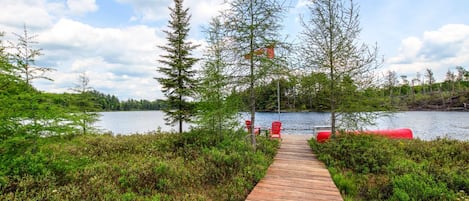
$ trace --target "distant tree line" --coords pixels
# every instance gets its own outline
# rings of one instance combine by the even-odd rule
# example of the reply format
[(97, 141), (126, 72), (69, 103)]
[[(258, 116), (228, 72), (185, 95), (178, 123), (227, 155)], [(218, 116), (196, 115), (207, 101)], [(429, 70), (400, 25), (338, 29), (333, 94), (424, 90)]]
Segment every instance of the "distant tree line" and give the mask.
[(96, 103), (99, 107), (101, 111), (126, 111), (149, 110), (160, 110), (164, 109), (168, 107), (166, 101), (158, 99), (153, 101), (141, 99), (140, 100), (130, 99), (124, 101), (120, 101), (115, 95), (105, 94), (96, 90), (90, 92), (92, 97), (92, 101)]
[[(455, 73), (449, 70), (446, 74), (445, 80), (441, 82), (436, 82), (433, 73), (431, 69), (427, 69), (423, 77), (418, 72), (416, 78), (409, 78), (405, 76), (398, 77), (396, 72), (388, 72), (375, 83), (359, 93), (354, 91), (355, 96), (362, 94), (365, 98), (374, 101), (366, 103), (371, 111), (379, 111), (385, 108), (392, 110), (450, 110), (463, 109), (465, 102), (467, 108), (469, 103), (469, 71), (462, 66), (458, 66)], [(280, 95), (280, 106), (282, 111), (312, 111), (325, 112), (330, 110), (329, 100), (327, 96), (329, 93), (327, 87), (331, 81), (325, 73), (316, 72), (308, 73), (302, 72), (295, 75), (289, 75), (279, 80), (279, 83), (273, 79), (271, 81), (256, 87), (255, 93), (258, 98), (256, 105), (256, 110), (260, 111), (273, 112), (277, 110), (277, 87), (279, 87)], [(249, 96), (249, 91), (245, 90), (235, 94), (240, 96), (244, 104), (240, 105), (247, 105)], [(348, 103), (348, 106), (353, 107), (353, 104)], [(348, 84), (355, 85), (352, 82)], [(247, 111), (248, 107), (243, 109)]]
[(436, 83), (432, 69), (426, 69), (423, 75), (421, 73), (417, 72), (415, 77), (409, 77), (406, 75), (402, 75), (398, 78), (397, 73), (392, 71), (387, 72), (384, 77), (384, 81), (381, 86), (380, 91), (387, 102), (401, 110), (467, 110), (469, 102), (469, 71), (461, 66), (456, 66), (456, 73), (450, 70), (447, 71), (444, 81)]
[[(108, 111), (131, 111), (154, 110), (160, 110), (168, 107), (166, 101), (158, 99), (158, 100), (151, 101), (143, 99), (137, 100), (133, 99), (129, 99), (124, 101), (120, 101), (115, 95), (105, 94), (96, 90), (92, 90), (83, 93), (87, 96), (86, 102), (93, 106), (91, 110), (95, 112)], [(43, 93), (61, 100), (62, 101), (56, 102), (59, 104), (66, 107), (73, 105), (75, 100), (80, 98), (81, 94), (73, 93), (65, 93), (61, 94), (51, 93)]]

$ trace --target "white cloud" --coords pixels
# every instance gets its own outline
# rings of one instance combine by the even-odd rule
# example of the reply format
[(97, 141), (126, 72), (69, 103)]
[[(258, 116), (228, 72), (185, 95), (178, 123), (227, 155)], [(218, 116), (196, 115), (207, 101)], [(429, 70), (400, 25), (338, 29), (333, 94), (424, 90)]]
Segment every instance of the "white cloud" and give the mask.
[[(168, 8), (174, 6), (173, 1), (169, 0), (118, 0), (118, 2), (132, 5), (134, 9), (135, 15), (128, 20), (133, 21), (137, 21), (139, 20), (144, 22), (148, 21), (152, 21), (167, 20), (169, 16), (170, 12)], [(224, 3), (224, 0), (206, 0), (202, 1), (198, 0), (187, 0), (183, 2), (183, 8), (189, 8), (189, 12), (192, 16), (193, 26), (199, 26), (202, 24), (207, 24), (210, 19), (215, 16), (221, 11), (228, 8), (226, 3)]]
[(227, 3), (224, 3), (224, 0), (207, 0), (203, 1), (197, 0), (188, 0), (184, 2), (186, 3), (184, 7), (187, 8), (188, 6), (189, 10), (189, 11), (192, 15), (192, 20), (195, 24), (193, 25), (198, 26), (202, 24), (208, 24), (211, 18), (217, 16), (220, 12), (229, 8)]
[(42, 0), (35, 1), (33, 0), (2, 0), (1, 2), (2, 8), (0, 14), (0, 24), (8, 27), (2, 27), (3, 31), (16, 31), (14, 28), (22, 27), (25, 24), (29, 26), (39, 27), (43, 27), (51, 25), (54, 17), (51, 14), (48, 9), (50, 5), (46, 1)]
[(76, 80), (64, 75), (68, 74), (77, 75), (81, 72), (86, 72), (90, 78), (90, 86), (95, 88), (102, 92), (114, 94), (122, 98), (146, 98), (150, 99), (161, 98), (161, 93), (157, 93), (156, 81), (152, 78), (156, 76), (156, 62), (158, 51), (157, 44), (162, 44), (164, 39), (157, 36), (156, 29), (143, 25), (134, 26), (119, 28), (98, 28), (76, 21), (68, 19), (61, 19), (53, 26), (50, 29), (39, 34), (38, 41), (43, 49), (44, 56), (38, 58), (38, 63), (48, 63), (48, 66), (53, 67), (58, 70), (50, 75), (55, 80), (53, 83), (47, 82), (39, 82), (37, 87), (43, 90), (65, 91), (71, 87)]
[(448, 69), (453, 70), (455, 66), (461, 66), (465, 67), (469, 66), (469, 38), (469, 25), (459, 24), (449, 24), (443, 26), (436, 30), (424, 32), (422, 36), (418, 37), (409, 37), (403, 40), (402, 40), (398, 55), (389, 59), (388, 64), (390, 69), (398, 72), (402, 74), (415, 75), (417, 71), (422, 73), (427, 67), (433, 70), (436, 78), (440, 81), (444, 79), (445, 74)]
[[(40, 34), (40, 40), (39, 42), (50, 49), (63, 49), (64, 47), (75, 50), (78, 49), (82, 51), (78, 52), (74, 52), (74, 56), (84, 56), (101, 55), (107, 57), (114, 56), (113, 60), (119, 60), (134, 63), (137, 61), (141, 62), (141, 61), (146, 59), (146, 54), (154, 51), (157, 43), (162, 43), (162, 39), (157, 37), (157, 30), (153, 28), (144, 25), (140, 25), (120, 28), (98, 28), (76, 21), (68, 19), (61, 19), (49, 30)], [(122, 54), (127, 54), (126, 57), (116, 57), (118, 56), (122, 56)]]
[(70, 12), (77, 15), (81, 15), (89, 12), (93, 12), (98, 10), (98, 6), (96, 4), (95, 0), (67, 0), (67, 7), (69, 8)]
[(98, 6), (96, 5), (95, 0), (76, 0), (58, 1), (36, 0), (0, 0), (2, 6), (2, 10), (0, 13), (0, 25), (2, 25), (2, 31), (11, 32), (21, 32), (25, 23), (28, 28), (37, 31), (46, 29), (53, 25), (59, 18), (66, 16), (81, 15), (90, 12), (98, 11)]
[(407, 63), (412, 62), (412, 60), (419, 56), (418, 55), (418, 54), (422, 47), (422, 42), (419, 38), (415, 37), (409, 37), (402, 40), (401, 45), (399, 49), (399, 55), (396, 57), (390, 59), (391, 64), (392, 63)]
[(170, 6), (173, 1), (169, 0), (117, 0), (117, 2), (128, 4), (132, 6), (136, 15), (137, 16), (132, 16), (129, 20), (135, 21), (137, 19), (143, 21), (154, 21), (166, 19), (169, 14), (168, 6)]

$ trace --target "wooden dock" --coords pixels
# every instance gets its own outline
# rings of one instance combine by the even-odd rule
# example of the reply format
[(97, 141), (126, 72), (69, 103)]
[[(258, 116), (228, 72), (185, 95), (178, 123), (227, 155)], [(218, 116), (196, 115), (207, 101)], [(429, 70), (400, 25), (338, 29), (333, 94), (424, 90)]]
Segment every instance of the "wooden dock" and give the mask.
[(338, 189), (333, 182), (330, 174), (323, 163), (319, 161), (313, 153), (307, 142), (312, 136), (310, 135), (283, 135), (283, 140), (273, 163), (268, 169), (266, 176), (259, 182), (248, 196), (247, 201), (268, 201), (280, 200), (284, 201), (293, 200), (297, 201), (306, 200), (343, 200)]

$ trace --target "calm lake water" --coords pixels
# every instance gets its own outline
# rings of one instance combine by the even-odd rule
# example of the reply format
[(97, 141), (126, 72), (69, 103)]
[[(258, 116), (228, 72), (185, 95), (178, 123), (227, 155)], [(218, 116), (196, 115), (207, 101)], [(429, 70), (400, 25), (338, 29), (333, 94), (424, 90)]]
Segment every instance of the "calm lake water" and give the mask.
[[(412, 128), (414, 133), (414, 137), (426, 140), (430, 140), (439, 137), (447, 137), (460, 140), (469, 140), (469, 112), (433, 112), (424, 111), (420, 112), (404, 112), (396, 113), (390, 117), (383, 117), (377, 120), (377, 125), (370, 129)], [(99, 128), (117, 134), (145, 133), (159, 129), (163, 131), (175, 131), (178, 127), (165, 125), (164, 114), (160, 111), (133, 111), (131, 112), (102, 112), (100, 121), (95, 124)], [(287, 134), (312, 134), (314, 125), (329, 125), (330, 113), (305, 112), (303, 113), (282, 113), (279, 115), (276, 113), (256, 113), (256, 126), (263, 128), (270, 128), (271, 122), (280, 119), (283, 128), (282, 133)], [(240, 114), (240, 124), (244, 124), (244, 120), (250, 118), (247, 113)], [(188, 130), (188, 125), (185, 125), (185, 130)]]

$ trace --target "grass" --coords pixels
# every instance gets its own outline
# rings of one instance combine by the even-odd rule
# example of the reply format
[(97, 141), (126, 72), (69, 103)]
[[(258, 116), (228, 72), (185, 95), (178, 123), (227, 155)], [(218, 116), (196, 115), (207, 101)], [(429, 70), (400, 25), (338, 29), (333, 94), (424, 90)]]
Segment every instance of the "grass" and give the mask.
[(349, 135), (343, 134), (323, 144), (311, 140), (310, 145), (321, 161), (325, 162), (337, 186), (346, 200), (469, 200), (469, 142), (446, 139), (439, 139), (431, 141), (413, 140), (393, 140), (378, 136), (366, 135)]
[(23, 137), (16, 137), (0, 142), (0, 200), (244, 200), (247, 195), (256, 183), (263, 177), (275, 154), (279, 143), (259, 136), (258, 141), (259, 145), (257, 151), (253, 151), (249, 143), (244, 140), (245, 132), (235, 133), (217, 134), (198, 130), (182, 134), (155, 134), (120, 136), (102, 135), (87, 135), (68, 138), (58, 137), (51, 137), (38, 139), (37, 146), (33, 146), (30, 139)]

